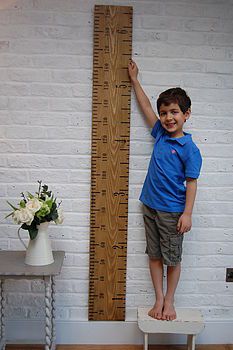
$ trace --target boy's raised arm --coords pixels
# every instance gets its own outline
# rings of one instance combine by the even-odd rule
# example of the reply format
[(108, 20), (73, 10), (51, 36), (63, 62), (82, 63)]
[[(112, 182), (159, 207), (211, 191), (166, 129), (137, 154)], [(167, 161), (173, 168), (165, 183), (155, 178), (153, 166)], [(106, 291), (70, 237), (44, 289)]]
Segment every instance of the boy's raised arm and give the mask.
[(158, 119), (151, 105), (150, 101), (143, 90), (137, 78), (138, 72), (138, 68), (136, 64), (133, 60), (131, 60), (128, 66), (128, 70), (131, 81), (133, 87), (140, 107), (144, 115), (145, 115), (147, 124), (152, 128)]

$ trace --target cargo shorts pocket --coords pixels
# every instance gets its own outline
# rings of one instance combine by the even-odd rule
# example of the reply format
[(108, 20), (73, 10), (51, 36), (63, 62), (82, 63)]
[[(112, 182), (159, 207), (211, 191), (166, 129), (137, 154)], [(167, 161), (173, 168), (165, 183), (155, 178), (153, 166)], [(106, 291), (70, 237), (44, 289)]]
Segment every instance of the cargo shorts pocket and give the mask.
[(172, 263), (177, 263), (181, 261), (182, 249), (183, 235), (178, 235), (180, 236), (171, 236), (169, 242), (170, 253), (169, 255), (171, 264)]

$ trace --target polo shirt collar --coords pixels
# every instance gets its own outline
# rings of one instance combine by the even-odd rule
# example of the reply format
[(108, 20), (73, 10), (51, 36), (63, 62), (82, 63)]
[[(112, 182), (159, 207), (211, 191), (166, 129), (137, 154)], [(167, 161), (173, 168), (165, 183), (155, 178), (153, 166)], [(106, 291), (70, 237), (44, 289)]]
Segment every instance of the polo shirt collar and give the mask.
[(192, 139), (191, 134), (184, 132), (184, 136), (183, 136), (179, 138), (174, 138), (170, 137), (167, 133), (167, 138), (168, 140), (173, 142), (177, 142), (183, 146), (185, 144), (191, 141)]

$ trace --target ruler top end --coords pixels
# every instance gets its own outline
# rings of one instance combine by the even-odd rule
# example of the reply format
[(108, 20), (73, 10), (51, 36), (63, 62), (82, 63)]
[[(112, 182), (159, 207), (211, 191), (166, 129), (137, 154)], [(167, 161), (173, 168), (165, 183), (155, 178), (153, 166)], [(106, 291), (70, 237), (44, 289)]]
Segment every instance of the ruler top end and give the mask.
[(118, 12), (116, 13), (126, 13), (131, 14), (133, 11), (133, 7), (131, 6), (124, 6), (108, 5), (95, 5), (94, 7), (94, 11), (97, 12), (101, 11), (99, 12), (106, 11), (108, 9), (114, 10)]

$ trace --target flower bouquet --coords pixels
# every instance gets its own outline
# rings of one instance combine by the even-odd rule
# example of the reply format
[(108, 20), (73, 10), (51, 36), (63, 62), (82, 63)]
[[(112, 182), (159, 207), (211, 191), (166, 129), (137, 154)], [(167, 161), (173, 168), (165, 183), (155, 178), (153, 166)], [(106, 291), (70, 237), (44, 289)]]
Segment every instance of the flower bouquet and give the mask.
[(38, 192), (33, 195), (27, 191), (27, 195), (21, 192), (22, 199), (17, 208), (8, 201), (7, 202), (13, 210), (7, 217), (12, 216), (13, 220), (16, 224), (21, 224), (21, 229), (28, 230), (31, 241), (35, 239), (38, 233), (38, 227), (41, 223), (53, 221), (57, 224), (61, 224), (64, 219), (62, 211), (60, 207), (61, 202), (57, 204), (53, 194), (48, 189), (47, 185), (42, 185), (42, 181), (38, 181), (39, 185)]

